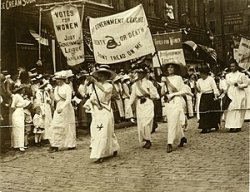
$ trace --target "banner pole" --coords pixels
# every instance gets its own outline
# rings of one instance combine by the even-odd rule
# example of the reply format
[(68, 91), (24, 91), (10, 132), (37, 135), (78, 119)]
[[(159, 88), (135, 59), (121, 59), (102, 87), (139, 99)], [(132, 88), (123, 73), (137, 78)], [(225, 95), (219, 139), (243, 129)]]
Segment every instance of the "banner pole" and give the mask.
[(42, 12), (42, 8), (40, 6), (39, 11), (39, 39), (38, 44), (39, 42), (39, 49), (38, 47), (39, 51), (39, 60), (41, 60), (41, 22), (42, 18), (40, 17), (42, 17), (41, 12)]

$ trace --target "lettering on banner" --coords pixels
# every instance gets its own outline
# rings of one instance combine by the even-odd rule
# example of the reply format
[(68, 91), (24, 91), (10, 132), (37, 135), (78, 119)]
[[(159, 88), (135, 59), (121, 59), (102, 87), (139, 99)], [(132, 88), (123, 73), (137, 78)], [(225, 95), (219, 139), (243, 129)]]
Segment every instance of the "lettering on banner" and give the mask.
[(90, 28), (91, 36), (93, 44), (94, 52), (95, 59), (97, 63), (110, 64), (129, 60), (149, 54), (155, 52), (153, 41), (149, 30), (147, 21), (145, 13), (141, 4), (131, 9), (117, 14), (104, 17), (100, 18), (90, 18)]
[(73, 6), (69, 5), (65, 5), (65, 6), (58, 7), (52, 10), (51, 13), (54, 26), (55, 33), (59, 44), (64, 55), (67, 59), (68, 64), (72, 66), (80, 63), (84, 61), (84, 50), (82, 32), (80, 18), (77, 8)]
[(36, 3), (36, 0), (7, 0), (3, 2), (1, 2), (1, 10), (8, 10), (12, 8), (19, 7), (23, 6), (23, 7), (30, 4)]

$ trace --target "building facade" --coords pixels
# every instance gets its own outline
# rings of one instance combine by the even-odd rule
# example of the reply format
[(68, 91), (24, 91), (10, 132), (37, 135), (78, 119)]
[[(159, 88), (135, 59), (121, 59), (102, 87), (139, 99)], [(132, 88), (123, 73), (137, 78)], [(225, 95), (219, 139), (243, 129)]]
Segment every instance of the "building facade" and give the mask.
[(214, 35), (214, 40), (213, 45), (215, 48), (219, 57), (224, 63), (226, 67), (228, 61), (232, 56), (232, 49), (238, 47), (241, 36), (250, 38), (250, 0), (206, 0), (207, 8), (207, 22), (210, 29)]
[[(90, 42), (91, 41), (88, 23), (86, 18), (91, 17), (99, 17), (109, 15), (129, 9), (139, 4), (143, 4), (152, 34), (165, 32), (178, 31), (182, 31), (183, 41), (190, 40), (205, 45), (209, 44), (208, 37), (206, 33), (207, 24), (206, 21), (206, 6), (205, 1), (201, 0), (97, 0), (85, 1), (83, 11), (83, 1), (71, 0), (78, 8), (80, 14), (84, 13), (83, 25), (85, 48), (86, 62), (94, 62), (93, 55), (91, 51)], [(47, 71), (52, 71), (52, 55), (51, 40), (55, 40), (55, 36), (51, 17), (49, 9), (57, 3), (67, 3), (70, 1), (56, 0), (33, 0), (33, 3), (25, 6), (18, 6), (7, 9), (4, 6), (12, 0), (2, 0), (2, 25), (1, 40), (2, 38), (1, 70), (8, 70), (11, 72), (20, 66), (29, 69), (34, 67), (37, 60), (39, 50), (38, 43), (30, 33), (30, 29), (38, 33), (39, 25), (39, 9), (41, 9), (41, 36), (49, 40), (49, 44), (47, 46), (41, 45), (41, 58)], [(67, 67), (65, 59), (58, 45), (57, 44), (55, 52), (57, 69), (59, 70)], [(196, 60), (188, 53), (186, 53), (187, 61), (191, 62)], [(169, 7), (172, 13), (171, 18), (167, 13)]]

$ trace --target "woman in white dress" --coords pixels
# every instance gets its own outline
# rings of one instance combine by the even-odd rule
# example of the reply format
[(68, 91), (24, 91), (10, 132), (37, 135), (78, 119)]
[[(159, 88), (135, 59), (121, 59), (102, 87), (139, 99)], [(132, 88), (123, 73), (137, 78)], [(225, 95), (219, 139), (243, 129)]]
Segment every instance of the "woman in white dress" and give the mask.
[(96, 163), (101, 163), (105, 157), (116, 156), (119, 149), (120, 148), (114, 131), (114, 121), (113, 112), (111, 106), (111, 99), (113, 87), (108, 81), (114, 78), (116, 74), (113, 71), (109, 70), (109, 66), (100, 66), (100, 68), (96, 71), (87, 79), (91, 84), (92, 82), (95, 89), (91, 95), (89, 101), (84, 106), (87, 110), (91, 109), (92, 117), (91, 128), (90, 126), (91, 132), (91, 150), (90, 159), (94, 159)]
[(23, 95), (25, 91), (25, 86), (21, 85), (17, 88), (12, 91), (15, 93), (12, 98), (12, 100), (11, 109), (13, 110), (12, 117), (12, 121), (11, 140), (11, 146), (14, 148), (19, 148), (19, 150), (23, 152), (25, 151), (24, 147), (25, 129), (24, 108), (26, 104), (25, 99), (24, 101)]
[(165, 84), (164, 88), (162, 92), (163, 94), (166, 98), (167, 102), (166, 103), (166, 110), (168, 126), (168, 138), (167, 153), (169, 153), (173, 151), (173, 147), (174, 141), (178, 139), (180, 142), (179, 147), (183, 147), (185, 142), (187, 144), (187, 140), (184, 134), (183, 129), (182, 127), (185, 126), (185, 115), (184, 111), (185, 105), (185, 101), (183, 97), (181, 96), (188, 94), (184, 86), (184, 82), (181, 76), (176, 74), (183, 74), (185, 69), (184, 67), (175, 63), (171, 63), (163, 65), (163, 75), (165, 75)]
[(135, 71), (138, 75), (137, 79), (132, 86), (132, 92), (130, 98), (130, 105), (132, 105), (136, 100), (136, 109), (137, 125), (139, 141), (143, 146), (143, 148), (149, 149), (150, 148), (152, 144), (151, 133), (153, 127), (154, 109), (154, 105), (153, 100), (155, 99), (159, 99), (159, 96), (156, 88), (153, 84), (152, 82), (147, 79), (147, 75), (149, 71), (146, 67), (141, 66), (141, 67), (135, 70)]
[(42, 85), (39, 86), (39, 88), (36, 93), (36, 105), (40, 107), (42, 116), (43, 124), (44, 132), (42, 135), (42, 139), (45, 140), (49, 140), (51, 137), (51, 125), (52, 119), (51, 102), (50, 94), (47, 89), (47, 86), (49, 83), (50, 82), (45, 80)]
[(56, 102), (56, 107), (51, 125), (51, 129), (52, 137), (50, 138), (50, 142), (51, 146), (49, 150), (49, 152), (54, 152), (58, 151), (59, 148), (68, 148), (69, 150), (77, 148), (76, 147), (76, 135), (75, 116), (73, 107), (71, 103), (72, 95), (72, 91), (71, 87), (67, 84), (65, 83), (66, 79), (66, 75), (64, 71), (61, 71), (56, 73), (54, 78), (55, 78), (57, 82), (57, 86), (55, 87), (54, 94), (54, 99)]
[(246, 89), (248, 85), (247, 78), (244, 73), (239, 72), (239, 67), (235, 60), (235, 62), (230, 63), (230, 68), (231, 72), (230, 73), (226, 75), (226, 80), (228, 87), (227, 91), (228, 97), (232, 100), (230, 104), (229, 105), (228, 109), (225, 113), (225, 128), (229, 129), (230, 132), (237, 132), (241, 131), (242, 126), (244, 122), (247, 97), (246, 99), (246, 92), (245, 87)]

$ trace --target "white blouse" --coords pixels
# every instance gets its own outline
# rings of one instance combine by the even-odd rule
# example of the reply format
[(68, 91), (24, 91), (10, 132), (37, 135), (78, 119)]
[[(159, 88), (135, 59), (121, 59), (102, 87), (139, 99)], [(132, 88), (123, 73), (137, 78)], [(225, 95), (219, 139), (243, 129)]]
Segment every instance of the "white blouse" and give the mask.
[(203, 78), (198, 79), (197, 84), (197, 89), (202, 93), (212, 93), (212, 91), (215, 95), (219, 95), (219, 92), (216, 84), (214, 79), (210, 76), (209, 76), (205, 79), (201, 79)]

